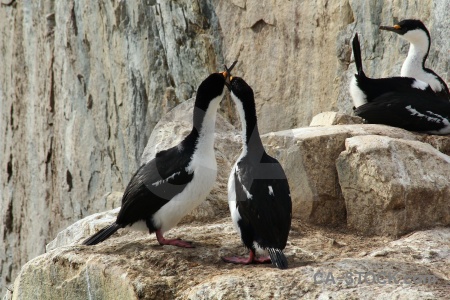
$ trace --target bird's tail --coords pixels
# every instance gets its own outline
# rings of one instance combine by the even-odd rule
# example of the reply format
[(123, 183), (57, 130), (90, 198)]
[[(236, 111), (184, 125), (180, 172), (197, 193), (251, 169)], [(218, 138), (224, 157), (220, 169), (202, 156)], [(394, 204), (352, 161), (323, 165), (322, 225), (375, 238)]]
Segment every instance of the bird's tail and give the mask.
[(286, 258), (282, 250), (273, 248), (267, 248), (272, 263), (273, 265), (280, 269), (287, 269), (288, 267), (288, 263)]
[(356, 32), (354, 39), (353, 37), (352, 45), (355, 62), (358, 74), (359, 75), (364, 75), (364, 73), (362, 63), (361, 53), (360, 44), (358, 36), (358, 35)]
[(105, 240), (113, 234), (119, 229), (122, 227), (116, 223), (107, 226), (102, 229), (98, 232), (87, 239), (81, 244), (85, 245), (95, 245)]

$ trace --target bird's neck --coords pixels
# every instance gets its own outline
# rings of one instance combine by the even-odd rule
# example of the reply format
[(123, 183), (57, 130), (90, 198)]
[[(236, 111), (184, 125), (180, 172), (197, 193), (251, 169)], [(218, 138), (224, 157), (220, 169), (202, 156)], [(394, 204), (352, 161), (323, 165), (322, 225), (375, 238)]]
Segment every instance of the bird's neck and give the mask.
[(415, 42), (411, 42), (407, 58), (406, 59), (402, 66), (401, 72), (401, 76), (408, 77), (413, 77), (419, 72), (423, 72), (428, 54), (430, 45), (429, 44), (428, 38), (424, 39), (421, 39)]
[(215, 126), (217, 110), (220, 104), (220, 99), (221, 98), (217, 97), (209, 103), (208, 107), (206, 111), (201, 108), (194, 106), (193, 120), (193, 127), (190, 136), (194, 137), (196, 141), (196, 149), (202, 148), (209, 149), (213, 149), (214, 145), (214, 140)]
[(260, 159), (265, 150), (264, 149), (260, 136), (259, 131), (257, 124), (256, 110), (254, 105), (248, 105), (245, 109), (245, 111), (241, 101), (235, 101), (241, 122), (242, 131), (242, 135), (243, 148), (241, 156), (242, 157), (246, 156), (250, 151), (252, 153), (255, 159)]

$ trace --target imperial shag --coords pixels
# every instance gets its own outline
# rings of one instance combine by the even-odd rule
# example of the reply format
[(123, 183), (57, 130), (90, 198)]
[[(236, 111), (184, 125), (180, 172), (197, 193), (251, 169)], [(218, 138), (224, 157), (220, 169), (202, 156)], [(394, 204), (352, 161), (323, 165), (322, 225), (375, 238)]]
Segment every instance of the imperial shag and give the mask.
[(360, 46), (358, 35), (357, 33), (352, 42), (354, 58), (357, 71), (350, 83), (350, 91), (354, 104), (355, 108), (357, 108), (361, 105), (375, 101), (375, 99), (384, 94), (396, 91), (400, 92), (419, 91), (423, 91), (435, 95), (435, 93), (427, 83), (417, 79), (404, 77), (374, 78), (370, 78), (366, 76), (363, 70)]
[(136, 228), (145, 228), (150, 233), (155, 232), (160, 245), (171, 245), (188, 248), (193, 247), (191, 243), (177, 239), (165, 239), (162, 234), (177, 225), (181, 218), (198, 206), (210, 192), (216, 180), (217, 168), (214, 147), (214, 137), (216, 113), (225, 92), (225, 87), (228, 76), (227, 72), (210, 74), (200, 85), (197, 91), (193, 116), (193, 127), (190, 133), (177, 146), (158, 152), (154, 158), (141, 166), (131, 179), (124, 193), (122, 200), (122, 206), (115, 222), (101, 230), (82, 243), (86, 245), (94, 245), (103, 241), (119, 229), (128, 226)]
[(357, 33), (353, 40), (353, 49), (357, 71), (350, 84), (350, 91), (355, 107), (355, 114), (363, 118), (369, 123), (382, 124), (403, 128), (408, 130), (436, 134), (450, 134), (450, 102), (441, 98), (432, 90), (428, 84), (417, 79), (405, 77), (396, 77), (376, 79), (368, 78), (364, 73), (362, 66), (361, 52)]
[[(266, 153), (259, 135), (253, 90), (242, 78), (231, 77), (230, 89), (232, 98), (239, 113), (242, 126), (243, 151), (231, 171), (228, 183), (228, 198), (232, 221), (244, 244), (250, 251), (249, 257), (222, 257), (225, 262), (241, 264), (262, 263), (271, 263), (281, 269), (288, 268), (288, 263), (283, 251), (286, 245), (291, 224), (292, 212), (292, 206), (288, 182), (283, 169), (277, 160)], [(256, 250), (263, 253), (264, 257), (256, 257)]]

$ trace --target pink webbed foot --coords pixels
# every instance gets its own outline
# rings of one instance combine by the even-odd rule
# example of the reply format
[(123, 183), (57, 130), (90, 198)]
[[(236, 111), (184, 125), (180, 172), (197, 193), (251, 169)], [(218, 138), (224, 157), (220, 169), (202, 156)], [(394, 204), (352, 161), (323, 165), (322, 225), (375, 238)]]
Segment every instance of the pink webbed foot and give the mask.
[(222, 260), (225, 262), (236, 264), (244, 264), (246, 265), (252, 263), (252, 260), (250, 258), (244, 257), (222, 257)]
[(255, 257), (253, 261), (253, 262), (262, 264), (266, 264), (271, 263), (271, 260), (269, 256), (265, 256), (257, 258)]
[(156, 236), (158, 241), (160, 245), (171, 245), (184, 248), (195, 248), (195, 246), (193, 246), (191, 242), (180, 240), (182, 239), (165, 239), (162, 234), (160, 230), (157, 230), (156, 232)]
[(250, 257), (222, 257), (222, 261), (235, 264), (244, 264), (246, 265), (254, 263), (255, 264), (271, 263), (270, 257), (267, 256), (265, 257), (256, 258), (255, 254), (251, 250), (249, 256)]

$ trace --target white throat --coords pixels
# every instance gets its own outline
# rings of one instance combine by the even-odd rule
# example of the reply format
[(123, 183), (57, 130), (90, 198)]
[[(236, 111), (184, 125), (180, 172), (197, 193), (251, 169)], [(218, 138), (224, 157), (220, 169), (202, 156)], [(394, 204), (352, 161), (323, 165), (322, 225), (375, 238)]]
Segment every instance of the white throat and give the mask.
[(232, 91), (231, 95), (231, 99), (232, 98), (236, 106), (237, 111), (238, 111), (241, 122), (242, 131), (241, 135), (243, 147), (241, 154), (238, 160), (239, 161), (242, 157), (246, 156), (248, 149), (246, 141), (247, 141), (247, 135), (246, 137), (247, 131), (247, 126), (245, 116), (245, 111), (244, 111), (242, 103), (234, 93)]
[(410, 77), (417, 78), (423, 80), (423, 79), (416, 77), (422, 75), (426, 72), (423, 69), (423, 58), (427, 55), (429, 47), (430, 42), (426, 33), (422, 30), (416, 29), (408, 32), (402, 36), (405, 39), (410, 42), (410, 46), (407, 58), (406, 59), (402, 66), (401, 72), (401, 76), (406, 77)]
[[(212, 169), (216, 169), (216, 162), (214, 149), (215, 129), (216, 117), (219, 106), (224, 94), (224, 91), (222, 94), (212, 100), (209, 104), (204, 116), (199, 134), (199, 137), (196, 145), (191, 163), (188, 167), (189, 171), (193, 171), (197, 167)], [(199, 108), (194, 107), (195, 110)]]

